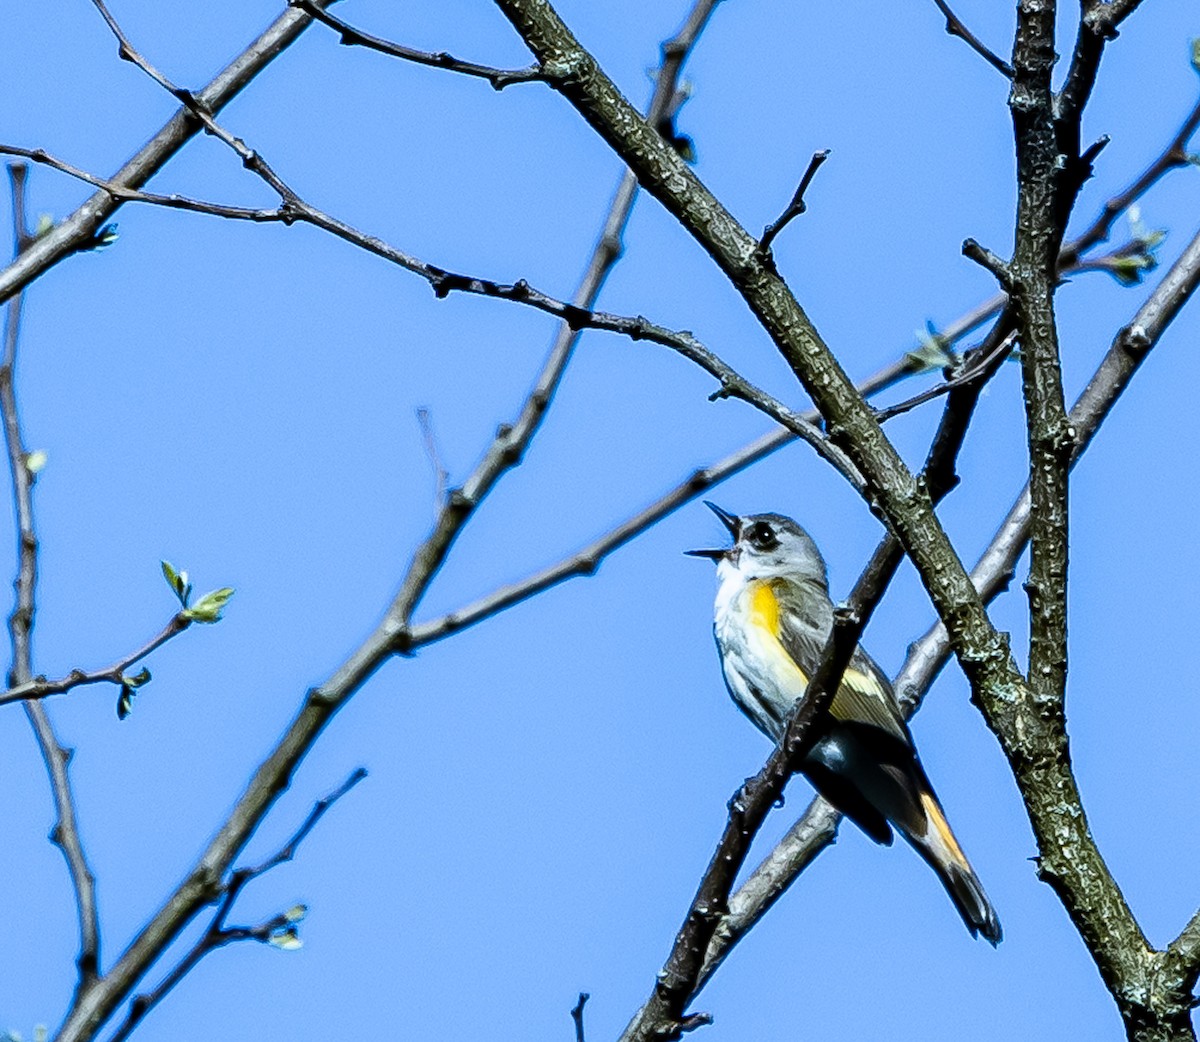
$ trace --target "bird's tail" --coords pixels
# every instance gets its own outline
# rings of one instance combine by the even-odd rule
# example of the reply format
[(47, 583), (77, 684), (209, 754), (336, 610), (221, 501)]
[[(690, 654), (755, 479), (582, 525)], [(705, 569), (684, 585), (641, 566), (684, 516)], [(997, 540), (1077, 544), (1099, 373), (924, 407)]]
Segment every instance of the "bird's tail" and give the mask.
[(907, 839), (938, 875), (972, 935), (981, 935), (995, 947), (1003, 937), (1000, 922), (978, 878), (957, 841), (936, 798), (926, 787), (919, 794), (925, 820), (925, 831), (919, 834), (901, 822), (895, 822)]

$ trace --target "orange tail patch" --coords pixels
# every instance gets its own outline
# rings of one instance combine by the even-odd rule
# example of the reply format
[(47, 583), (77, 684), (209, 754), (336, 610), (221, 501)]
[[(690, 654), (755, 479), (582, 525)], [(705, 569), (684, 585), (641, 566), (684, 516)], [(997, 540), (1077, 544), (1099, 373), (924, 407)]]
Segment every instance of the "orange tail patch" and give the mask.
[(920, 798), (923, 809), (945, 847), (954, 858), (962, 864), (967, 865), (967, 859), (950, 828), (941, 809), (936, 800), (930, 792), (922, 792)]

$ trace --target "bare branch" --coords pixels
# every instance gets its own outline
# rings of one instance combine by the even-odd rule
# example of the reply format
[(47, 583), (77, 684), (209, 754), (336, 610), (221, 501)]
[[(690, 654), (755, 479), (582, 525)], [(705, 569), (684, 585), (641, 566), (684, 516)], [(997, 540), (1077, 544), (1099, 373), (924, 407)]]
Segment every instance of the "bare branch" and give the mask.
[(807, 208), (804, 197), (808, 187), (817, 171), (830, 155), (830, 149), (825, 149), (813, 153), (808, 165), (790, 202), (781, 215), (773, 222), (766, 226), (758, 244), (758, 249), (763, 256), (770, 256), (772, 244), (775, 238), (794, 218), (803, 214)]
[(1200, 125), (1200, 100), (1198, 100), (1168, 145), (1124, 191), (1106, 200), (1100, 213), (1083, 233), (1063, 248), (1059, 266), (1071, 267), (1081, 254), (1099, 242), (1107, 239), (1116, 220), (1164, 176), (1169, 171), (1188, 165), (1187, 145)]
[(877, 410), (876, 414), (880, 423), (907, 412), (926, 402), (950, 392), (955, 388), (964, 386), (978, 380), (989, 371), (996, 358), (1005, 357), (1011, 352), (1015, 339), (1015, 333), (1001, 338), (999, 344), (988, 352), (979, 362), (969, 367), (964, 367), (962, 371), (944, 382), (894, 405)]
[[(121, 201), (102, 189), (50, 231), (40, 237), (11, 264), (0, 272), (0, 304), (8, 300), (25, 285), (71, 254), (90, 248), (104, 225), (121, 205)], [(312, 21), (309, 15), (288, 9), (202, 90), (194, 97), (210, 113), (217, 113), (291, 44)], [(177, 112), (138, 153), (110, 179), (129, 189), (140, 189), (201, 127), (186, 107)], [(321, 5), (333, 0), (314, 0)]]
[(0, 154), (23, 158), (59, 171), (101, 190), (123, 203), (135, 202), (238, 220), (266, 223), (276, 222), (288, 224), (297, 219), (282, 206), (268, 209), (233, 206), (196, 199), (176, 194), (166, 195), (133, 189), (83, 170), (40, 148), (28, 148), (0, 143)]
[[(28, 464), (15, 393), (15, 372), (23, 295), (19, 290), (9, 300), (3, 359), (0, 369), (0, 405), (17, 521), (17, 554), (16, 603), (8, 621), (13, 656), (8, 678), (9, 687), (21, 686), (33, 676), (31, 638), (34, 623), (39, 544), (34, 523), (32, 492), (35, 476)], [(77, 994), (94, 980), (99, 971), (100, 937), (95, 880), (81, 843), (68, 769), (71, 752), (61, 744), (45, 709), (40, 703), (26, 701), (23, 708), (35, 734), (49, 776), (57, 818), (49, 836), (63, 854), (74, 891), (80, 939), (77, 961)], [(27, 226), (24, 193), (27, 169), (22, 163), (9, 165), (15, 237), (14, 251), (18, 259), (30, 246), (31, 241)]]
[(1012, 80), (1013, 74), (1012, 67), (992, 51), (969, 30), (944, 0), (933, 0), (945, 18), (946, 22), (946, 32), (961, 39), (988, 63), (1008, 79)]
[[(741, 471), (796, 439), (788, 428), (778, 427), (710, 466), (695, 470), (665, 494), (579, 551), (523, 580), (503, 587), (450, 613), (412, 626), (408, 635), (411, 649), (442, 639), (459, 630), (477, 623), (570, 578), (593, 574), (607, 556), (683, 505), (697, 498), (714, 485)], [(865, 380), (860, 386), (861, 393), (869, 398), (918, 371), (907, 355)], [(800, 418), (815, 424), (820, 415), (810, 410)]]
[(571, 1010), (571, 1014), (575, 1027), (575, 1032), (576, 1042), (585, 1042), (584, 1020), (583, 1018), (584, 1006), (591, 996), (587, 993), (581, 992), (578, 997), (577, 1005)]
[(1008, 265), (997, 255), (990, 250), (984, 247), (971, 237), (963, 241), (962, 250), (963, 255), (981, 266), (995, 276), (1002, 286), (1007, 287), (1011, 281), (1011, 275), (1008, 269)]
[(512, 84), (536, 81), (548, 81), (551, 77), (538, 63), (521, 69), (502, 69), (460, 60), (444, 52), (425, 52), (386, 40), (362, 31), (310, 0), (287, 0), (289, 6), (299, 9), (328, 26), (339, 34), (341, 45), (359, 46), (396, 58), (488, 80), (494, 89), (500, 90)]
[(293, 860), (300, 845), (329, 809), (368, 775), (361, 766), (351, 773), (338, 789), (315, 803), (305, 821), (276, 853), (258, 865), (234, 870), (224, 886), (212, 919), (206, 931), (153, 990), (133, 997), (126, 1016), (108, 1042), (124, 1042), (140, 1024), (147, 1014), (154, 1008), (209, 954), (231, 943), (248, 940), (264, 943), (295, 942), (296, 925), (304, 916), (306, 910), (300, 906), (270, 917), (251, 927), (227, 926), (227, 920), (237, 899), (247, 884), (279, 865)]
[(67, 692), (77, 687), (104, 683), (121, 684), (125, 682), (126, 671), (161, 646), (188, 628), (193, 622), (181, 612), (176, 614), (158, 634), (135, 651), (106, 667), (90, 671), (76, 669), (60, 679), (50, 680), (43, 676), (37, 676), (0, 692), (0, 705), (23, 700), (36, 700)]
[(753, 841), (771, 809), (779, 804), (785, 787), (818, 736), (817, 723), (828, 710), (870, 614), (870, 605), (864, 602), (837, 611), (833, 632), (823, 653), (821, 665), (807, 686), (804, 699), (798, 699), (789, 710), (781, 739), (758, 774), (746, 781), (730, 800), (727, 823), (667, 959), (657, 975), (653, 993), (624, 1029), (619, 1042), (674, 1037), (708, 1014), (687, 1016), (686, 1010), (697, 990), (707, 951), (718, 926), (727, 909), (730, 892)]

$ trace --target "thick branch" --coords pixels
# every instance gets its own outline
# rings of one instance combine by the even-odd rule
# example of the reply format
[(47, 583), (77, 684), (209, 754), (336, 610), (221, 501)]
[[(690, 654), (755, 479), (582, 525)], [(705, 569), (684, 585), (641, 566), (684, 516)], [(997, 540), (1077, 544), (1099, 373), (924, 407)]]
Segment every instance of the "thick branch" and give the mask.
[(912, 558), (940, 615), (947, 620), (965, 669), (977, 685), (1010, 694), (1023, 685), (1004, 636), (996, 632), (937, 519), (924, 489), (917, 483), (787, 287), (756, 255), (756, 243), (668, 147), (646, 126), (544, 0), (496, 0), (499, 7), (517, 29), (540, 62), (566, 74), (557, 88), (637, 174), (641, 182), (684, 226), (717, 263), (744, 298), (819, 408), (835, 441), (843, 447), (869, 485), (874, 500)]

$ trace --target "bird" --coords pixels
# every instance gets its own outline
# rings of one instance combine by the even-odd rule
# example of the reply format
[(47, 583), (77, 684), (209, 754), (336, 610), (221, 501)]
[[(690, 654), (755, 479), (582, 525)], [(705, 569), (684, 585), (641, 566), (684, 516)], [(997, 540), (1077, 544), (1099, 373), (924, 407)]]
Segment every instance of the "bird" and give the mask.
[[(810, 678), (816, 673), (833, 626), (834, 606), (829, 595), (826, 563), (811, 536), (791, 518), (775, 513), (736, 516), (705, 500), (731, 534), (733, 546), (686, 552), (717, 562), (718, 587), (714, 608), (714, 633), (728, 690), (739, 709), (768, 737), (778, 743), (794, 702), (803, 698)], [(951, 828), (920, 761), (889, 680), (860, 645), (855, 650), (817, 736), (799, 768), (818, 792), (879, 844), (891, 845), (894, 827), (937, 874), (971, 934), (997, 945), (1003, 936), (998, 916)]]

